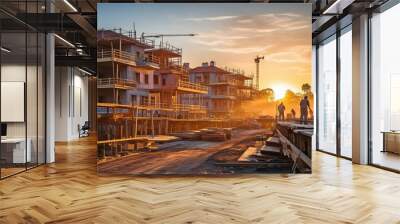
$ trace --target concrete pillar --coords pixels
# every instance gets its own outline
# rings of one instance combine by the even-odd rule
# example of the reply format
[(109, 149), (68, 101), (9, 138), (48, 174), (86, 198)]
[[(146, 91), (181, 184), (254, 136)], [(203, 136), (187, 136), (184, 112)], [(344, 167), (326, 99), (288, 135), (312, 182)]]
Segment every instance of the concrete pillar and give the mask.
[(312, 45), (312, 82), (311, 87), (312, 85), (312, 91), (314, 96), (313, 115), (313, 122), (314, 130), (312, 138), (312, 150), (316, 150), (316, 126), (317, 126), (315, 117), (316, 119), (317, 114), (315, 114), (317, 110), (316, 108), (317, 104), (316, 99), (317, 91), (316, 93), (316, 88), (317, 82), (316, 84), (317, 76), (316, 78), (317, 72), (317, 63), (316, 65), (317, 57), (317, 49), (315, 45)]
[(55, 51), (55, 47), (54, 34), (49, 33), (46, 37), (46, 163), (50, 163), (55, 162), (55, 147), (54, 143), (55, 131)]
[(368, 164), (368, 15), (365, 14), (353, 19), (352, 30), (352, 93), (353, 97), (352, 102), (352, 159), (354, 163), (361, 164)]

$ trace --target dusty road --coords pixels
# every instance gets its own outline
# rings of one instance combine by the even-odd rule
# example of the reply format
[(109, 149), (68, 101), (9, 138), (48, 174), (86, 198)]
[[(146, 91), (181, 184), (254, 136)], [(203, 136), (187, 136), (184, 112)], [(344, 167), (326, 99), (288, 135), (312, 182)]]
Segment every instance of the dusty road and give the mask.
[(112, 174), (193, 174), (195, 169), (200, 166), (210, 157), (216, 153), (229, 148), (241, 142), (249, 139), (259, 134), (266, 132), (268, 130), (262, 129), (256, 130), (247, 130), (239, 131), (233, 135), (231, 140), (219, 143), (211, 143), (209, 147), (193, 148), (173, 147), (152, 152), (145, 152), (131, 155), (107, 162), (102, 163), (98, 165), (98, 169), (99, 173)]

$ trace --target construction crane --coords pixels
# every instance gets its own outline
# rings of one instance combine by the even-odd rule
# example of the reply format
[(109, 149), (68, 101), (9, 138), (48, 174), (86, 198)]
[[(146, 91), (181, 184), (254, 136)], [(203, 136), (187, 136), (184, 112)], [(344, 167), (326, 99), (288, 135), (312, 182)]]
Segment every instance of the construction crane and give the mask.
[(259, 90), (259, 65), (260, 61), (264, 59), (264, 56), (260, 57), (261, 56), (256, 56), (256, 58), (254, 60), (256, 64), (256, 89)]
[(147, 35), (144, 33), (142, 33), (141, 36), (143, 39), (146, 38), (161, 38), (161, 42), (163, 42), (163, 38), (166, 37), (170, 37), (187, 36), (196, 36), (197, 34), (190, 33), (188, 34), (155, 34)]

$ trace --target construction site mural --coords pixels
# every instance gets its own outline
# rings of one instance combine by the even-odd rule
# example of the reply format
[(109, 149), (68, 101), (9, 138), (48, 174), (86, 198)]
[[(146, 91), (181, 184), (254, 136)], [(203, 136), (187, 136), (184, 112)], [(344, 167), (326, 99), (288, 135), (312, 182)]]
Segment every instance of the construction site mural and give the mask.
[(107, 175), (207, 175), (258, 173), (311, 173), (311, 153), (313, 129), (313, 87), (311, 77), (311, 4), (266, 4), (262, 3), (244, 4), (115, 4), (98, 4), (97, 60), (98, 68), (97, 84), (98, 92), (97, 114), (98, 124), (97, 160), (99, 173)]

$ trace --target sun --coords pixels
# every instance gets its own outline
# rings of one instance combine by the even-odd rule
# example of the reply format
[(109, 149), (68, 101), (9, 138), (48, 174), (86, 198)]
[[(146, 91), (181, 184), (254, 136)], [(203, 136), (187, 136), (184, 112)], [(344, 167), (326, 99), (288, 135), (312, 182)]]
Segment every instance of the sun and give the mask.
[(280, 99), (284, 98), (285, 95), (287, 90), (292, 89), (290, 85), (282, 84), (276, 84), (278, 85), (274, 85), (272, 89), (273, 89), (274, 93), (275, 100), (280, 100)]
[(284, 98), (286, 94), (286, 91), (291, 90), (295, 92), (297, 91), (297, 88), (289, 84), (283, 83), (274, 84), (272, 88), (274, 91), (275, 100), (280, 100)]

